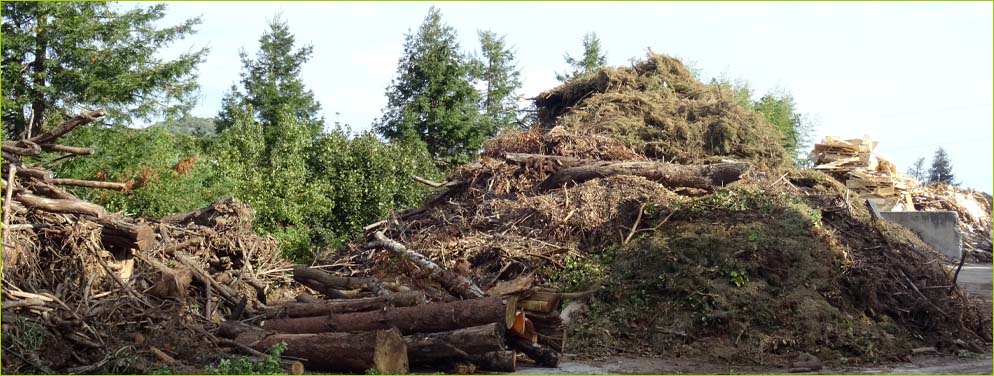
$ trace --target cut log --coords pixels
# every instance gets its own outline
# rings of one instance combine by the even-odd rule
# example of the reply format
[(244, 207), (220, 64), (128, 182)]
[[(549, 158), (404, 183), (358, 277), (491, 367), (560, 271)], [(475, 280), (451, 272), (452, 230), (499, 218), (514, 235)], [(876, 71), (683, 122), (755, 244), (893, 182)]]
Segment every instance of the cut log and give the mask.
[(504, 326), (498, 323), (477, 326), (437, 333), (419, 333), (404, 337), (408, 353), (408, 358), (412, 365), (418, 364), (427, 365), (446, 359), (453, 360), (470, 360), (472, 355), (505, 350)]
[[(360, 277), (342, 277), (336, 276), (318, 269), (310, 268), (304, 265), (293, 265), (293, 278), (299, 282), (303, 280), (309, 280), (315, 282), (320, 285), (320, 289), (307, 285), (324, 294), (326, 290), (366, 289), (378, 296), (390, 294), (376, 278)], [(331, 298), (340, 298), (340, 294), (330, 291)]]
[(71, 179), (54, 178), (50, 179), (50, 183), (58, 185), (67, 185), (94, 188), (107, 189), (121, 191), (127, 190), (127, 185), (123, 183), (112, 182), (94, 181)]
[(92, 148), (82, 147), (76, 147), (54, 144), (45, 144), (40, 146), (43, 150), (53, 152), (60, 152), (77, 155), (91, 155), (96, 151)]
[(278, 318), (291, 317), (289, 318), (323, 316), (335, 313), (345, 313), (371, 311), (391, 307), (414, 306), (425, 302), (426, 298), (423, 292), (406, 292), (377, 297), (312, 302), (308, 303), (300, 302), (291, 302), (269, 308), (265, 313), (266, 318)]
[(560, 360), (560, 354), (543, 345), (536, 343), (532, 343), (528, 340), (512, 336), (508, 338), (508, 343), (512, 348), (525, 354), (530, 358), (535, 361), (538, 366), (551, 367), (555, 368), (559, 366)]
[(66, 134), (79, 126), (88, 124), (106, 115), (106, 112), (102, 109), (92, 111), (78, 115), (68, 120), (49, 132), (29, 139), (29, 141), (39, 144), (49, 143), (54, 140)]
[(545, 288), (536, 288), (532, 294), (525, 299), (520, 300), (518, 303), (518, 307), (527, 311), (545, 313), (549, 313), (557, 309), (560, 302), (560, 293), (556, 290)]
[(516, 311), (516, 297), (496, 297), (490, 298), (418, 305), (419, 306), (388, 308), (376, 311), (336, 314), (320, 317), (309, 317), (267, 320), (261, 323), (262, 328), (288, 333), (350, 332), (375, 330), (396, 327), (404, 334), (427, 332), (440, 332), (497, 322), (508, 327), (513, 321)]
[(93, 216), (98, 218), (106, 215), (106, 210), (102, 207), (98, 205), (78, 200), (60, 199), (49, 199), (25, 193), (15, 195), (15, 199), (30, 208), (56, 213), (63, 213), (87, 215)]
[(103, 226), (102, 227), (101, 235), (103, 244), (108, 248), (135, 249), (139, 251), (146, 251), (151, 249), (157, 244), (156, 233), (152, 226), (144, 224), (136, 224), (128, 222), (122, 218), (104, 217), (87, 218)]
[(452, 271), (441, 267), (419, 253), (409, 250), (402, 244), (386, 237), (381, 230), (374, 233), (374, 240), (367, 245), (367, 248), (382, 248), (390, 251), (395, 254), (411, 261), (419, 267), (429, 272), (429, 279), (430, 278), (440, 283), (450, 292), (465, 299), (478, 298), (484, 297), (483, 291), (467, 278)]
[(516, 371), (516, 352), (512, 350), (505, 350), (476, 354), (470, 354), (470, 361), (478, 366), (478, 368), (485, 371), (498, 372), (512, 372)]
[(567, 185), (578, 184), (589, 180), (617, 175), (630, 175), (641, 176), (669, 187), (688, 187), (709, 190), (738, 180), (751, 166), (747, 163), (721, 163), (706, 165), (683, 165), (654, 161), (631, 161), (629, 162), (601, 162), (562, 169), (547, 178), (537, 186), (539, 191), (560, 188)]
[(306, 368), (334, 372), (363, 372), (372, 368), (383, 374), (403, 374), (409, 371), (406, 345), (398, 331), (393, 329), (359, 333), (280, 334), (264, 331), (247, 331), (240, 334), (235, 338), (236, 342), (244, 344), (258, 351), (266, 351), (272, 346), (282, 342), (288, 344), (283, 356), (299, 359)]
[(6, 153), (21, 156), (31, 156), (40, 154), (42, 150), (40, 146), (32, 142), (25, 140), (19, 141), (2, 141), (2, 151)]
[(565, 352), (566, 336), (565, 328), (562, 323), (559, 311), (554, 311), (547, 314), (532, 313), (528, 317), (534, 325), (535, 330), (538, 335), (538, 343), (549, 347), (553, 350), (561, 353)]
[(304, 303), (322, 303), (326, 301), (324, 300), (316, 297), (308, 293), (303, 293), (295, 297), (295, 301), (297, 302)]

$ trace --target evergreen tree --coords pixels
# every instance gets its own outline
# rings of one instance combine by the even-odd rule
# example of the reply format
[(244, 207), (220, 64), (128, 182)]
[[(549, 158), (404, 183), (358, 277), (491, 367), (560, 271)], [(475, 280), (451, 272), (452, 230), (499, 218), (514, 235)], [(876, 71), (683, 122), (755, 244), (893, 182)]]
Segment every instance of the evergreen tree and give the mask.
[(943, 183), (953, 185), (959, 185), (955, 181), (955, 177), (952, 171), (952, 164), (947, 154), (944, 149), (940, 147), (935, 152), (931, 166), (929, 169), (929, 174), (928, 183)]
[(481, 100), (481, 108), (490, 124), (492, 132), (515, 127), (518, 122), (518, 106), (517, 102), (520, 96), (516, 92), (521, 89), (520, 73), (516, 66), (514, 54), (507, 45), (504, 36), (499, 36), (491, 31), (480, 31), (479, 35), (483, 57), (478, 63), (479, 77), (485, 85)]
[(797, 156), (810, 144), (813, 127), (811, 121), (806, 121), (803, 115), (797, 112), (793, 97), (789, 93), (781, 92), (770, 92), (751, 104), (752, 109), (762, 115), (782, 133), (781, 141), (783, 146), (796, 161), (802, 160)]
[(136, 117), (148, 120), (155, 114), (172, 116), (186, 113), (195, 102), (196, 68), (207, 52), (206, 48), (184, 53), (174, 60), (165, 60), (154, 57), (160, 49), (193, 33), (200, 18), (188, 19), (177, 25), (165, 27), (156, 25), (165, 15), (166, 6), (161, 4), (122, 11), (107, 2), (2, 2), (2, 117), (6, 138), (17, 138), (28, 129), (28, 121), (33, 118), (31, 126), (33, 135), (40, 133), (40, 129), (48, 120), (55, 122), (88, 109), (103, 107), (109, 112), (108, 120), (120, 124), (127, 123)]
[[(259, 38), (260, 48), (254, 60), (244, 51), (239, 52), (243, 68), (241, 74), (241, 90), (233, 85), (229, 92), (223, 99), (222, 109), (218, 115), (218, 132), (233, 125), (233, 121), (244, 104), (250, 104), (254, 111), (254, 115), (262, 124), (267, 134), (267, 141), (273, 138), (272, 132), (279, 132), (280, 124), (307, 127), (312, 137), (323, 129), (324, 119), (319, 115), (321, 107), (311, 91), (306, 88), (300, 76), (302, 67), (310, 58), (314, 49), (309, 44), (295, 49), (295, 37), (289, 30), (287, 23), (278, 15), (268, 24), (269, 30)], [(289, 114), (291, 122), (281, 118), (282, 114)]]
[(402, 56), (398, 65), (397, 76), (386, 91), (388, 103), (381, 118), (374, 124), (374, 129), (389, 140), (422, 143), (433, 157), (447, 163), (457, 163), (465, 160), (477, 153), (487, 135), (492, 133), (480, 119), (478, 108), (479, 94), (472, 84), (473, 65), (460, 51), (454, 28), (442, 24), (440, 12), (433, 6), (417, 31), (406, 34)]
[(562, 82), (591, 73), (595, 73), (599, 71), (600, 67), (606, 64), (606, 55), (602, 51), (600, 41), (596, 34), (591, 32), (586, 34), (583, 39), (584, 52), (581, 58), (577, 59), (572, 57), (567, 53), (564, 57), (566, 63), (572, 67), (573, 73), (557, 74), (557, 79)]
[(907, 170), (908, 174), (920, 182), (926, 181), (927, 177), (924, 165), (925, 161), (925, 157), (921, 157), (916, 160), (912, 167)]

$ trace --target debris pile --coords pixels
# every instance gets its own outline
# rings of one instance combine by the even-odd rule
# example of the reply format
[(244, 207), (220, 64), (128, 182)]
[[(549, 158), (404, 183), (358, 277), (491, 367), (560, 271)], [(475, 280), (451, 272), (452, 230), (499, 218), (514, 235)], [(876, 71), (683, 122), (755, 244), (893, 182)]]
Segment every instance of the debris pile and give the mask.
[(257, 236), (252, 229), (250, 208), (231, 200), (222, 200), (207, 208), (155, 220), (130, 218), (77, 198), (61, 186), (125, 190), (125, 184), (56, 178), (51, 172), (32, 163), (41, 153), (88, 155), (95, 150), (56, 144), (60, 137), (105, 115), (99, 109), (76, 117), (49, 132), (26, 140), (3, 142), (3, 292), (3, 373), (150, 373), (165, 365), (184, 373), (200, 371), (199, 366), (217, 361), (225, 344), (206, 331), (223, 318), (250, 316), (262, 310), (267, 300), (279, 297), (272, 293), (288, 282), (285, 277), (260, 268), (283, 268), (275, 240)]
[[(425, 182), (439, 190), (423, 207), (404, 211), (366, 228), (371, 233), (378, 231), (487, 291), (524, 276), (564, 291), (581, 291), (582, 317), (569, 321), (565, 352), (586, 356), (626, 353), (633, 355), (701, 356), (731, 362), (789, 366), (792, 359), (811, 357), (846, 364), (908, 358), (915, 347), (929, 345), (949, 352), (963, 347), (979, 353), (990, 340), (990, 324), (961, 289), (952, 286), (952, 276), (935, 260), (937, 254), (907, 229), (876, 220), (843, 185), (819, 171), (791, 169), (778, 132), (758, 115), (742, 109), (722, 87), (699, 83), (678, 60), (650, 53), (646, 60), (625, 68), (608, 68), (565, 84), (535, 98), (541, 127), (501, 135), (485, 144), (482, 160), (460, 167), (443, 182)], [(392, 280), (421, 291), (433, 302), (471, 297), (453, 288), (450, 277), (399, 259), (383, 249), (357, 241), (343, 254), (327, 254), (321, 263), (348, 264), (333, 271)]]
[(819, 143), (815, 144), (809, 157), (815, 164), (814, 169), (822, 171), (845, 183), (845, 187), (856, 193), (860, 200), (872, 200), (881, 211), (914, 211), (914, 206), (909, 192), (919, 184), (914, 178), (897, 170), (895, 164), (873, 153), (879, 142), (870, 140), (867, 135), (862, 139), (843, 140), (828, 136)]
[(992, 262), (992, 236), (991, 232), (992, 226), (991, 218), (992, 208), (992, 200), (989, 194), (969, 189), (963, 189), (945, 184), (929, 184), (914, 189), (911, 193), (914, 203), (914, 208), (919, 211), (952, 211), (957, 213), (963, 237), (963, 248), (977, 262)]
[(876, 219), (836, 180), (818, 171), (793, 169), (779, 142), (781, 135), (759, 115), (743, 109), (723, 87), (699, 83), (678, 60), (650, 52), (646, 60), (625, 68), (605, 68), (536, 97), (540, 124), (532, 130), (505, 133), (486, 143), (481, 160), (457, 168), (444, 183), (414, 178), (439, 190), (423, 207), (406, 210), (366, 227), (367, 237), (318, 258), (313, 266), (281, 263), (273, 240), (252, 234), (247, 208), (227, 199), (201, 210), (153, 219), (131, 219), (78, 200), (57, 186), (68, 182), (21, 161), (22, 156), (70, 148), (50, 143), (60, 135), (101, 115), (90, 112), (55, 137), (4, 143), (5, 217), (3, 301), (4, 337), (5, 372), (150, 372), (163, 365), (192, 374), (232, 352), (258, 359), (284, 344), (279, 365), (287, 372), (319, 371), (401, 373), (421, 369), (458, 373), (513, 371), (522, 363), (556, 367), (565, 353), (585, 357), (609, 354), (690, 356), (739, 364), (759, 364), (803, 371), (817, 370), (823, 361), (846, 364), (907, 358), (917, 346), (980, 352), (990, 344), (990, 318), (985, 318), (919, 238), (907, 230)]

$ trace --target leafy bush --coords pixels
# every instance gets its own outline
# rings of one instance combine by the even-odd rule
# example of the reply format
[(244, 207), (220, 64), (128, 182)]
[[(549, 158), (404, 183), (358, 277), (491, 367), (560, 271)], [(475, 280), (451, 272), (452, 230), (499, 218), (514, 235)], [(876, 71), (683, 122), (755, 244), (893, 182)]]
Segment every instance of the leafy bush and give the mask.
[(231, 359), (224, 359), (220, 361), (217, 367), (209, 367), (208, 371), (215, 374), (233, 375), (256, 374), (285, 374), (280, 363), (280, 357), (287, 347), (286, 343), (282, 342), (271, 347), (267, 352), (267, 358), (257, 361), (243, 357), (239, 357)]

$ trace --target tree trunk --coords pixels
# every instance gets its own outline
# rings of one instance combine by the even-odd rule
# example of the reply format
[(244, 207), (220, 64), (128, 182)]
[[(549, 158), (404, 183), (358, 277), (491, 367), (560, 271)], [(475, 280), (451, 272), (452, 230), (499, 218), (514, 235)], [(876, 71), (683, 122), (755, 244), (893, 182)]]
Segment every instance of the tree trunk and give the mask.
[(560, 354), (543, 345), (536, 343), (532, 343), (528, 340), (513, 336), (508, 338), (508, 342), (513, 349), (520, 351), (536, 362), (537, 365), (547, 367), (558, 367), (560, 362)]
[(426, 302), (424, 292), (404, 292), (384, 296), (354, 299), (347, 299), (308, 303), (300, 302), (290, 302), (269, 308), (264, 315), (268, 318), (290, 318), (323, 316), (336, 313), (345, 313), (371, 311), (389, 307), (396, 307), (413, 306)]
[[(88, 124), (106, 115), (106, 112), (102, 109), (98, 109), (93, 111), (87, 112), (76, 116), (61, 124), (50, 132), (34, 137), (29, 140), (38, 144), (42, 144), (49, 143), (68, 133), (79, 126)], [(37, 111), (35, 117), (36, 123), (41, 116)]]
[(263, 331), (247, 331), (238, 335), (234, 340), (256, 350), (265, 352), (272, 346), (282, 342), (288, 344), (283, 356), (300, 359), (307, 369), (316, 369), (331, 372), (363, 372), (372, 368), (383, 374), (400, 374), (408, 372), (407, 348), (404, 341), (397, 330), (390, 329), (359, 333), (335, 333), (331, 332), (312, 334), (280, 334)]
[(261, 326), (266, 329), (289, 333), (316, 333), (334, 331), (350, 332), (375, 330), (396, 327), (404, 334), (410, 334), (424, 332), (439, 332), (493, 323), (498, 323), (506, 327), (513, 322), (516, 310), (516, 297), (495, 297), (490, 298), (418, 305), (420, 306), (388, 308), (377, 311), (337, 314), (319, 317), (309, 317), (267, 320), (262, 322)]
[(708, 165), (683, 165), (654, 161), (634, 161), (630, 162), (603, 162), (566, 168), (558, 171), (546, 179), (536, 187), (540, 190), (546, 190), (560, 188), (565, 184), (569, 185), (582, 183), (589, 180), (617, 175), (630, 175), (641, 176), (669, 187), (689, 187), (709, 190), (738, 180), (751, 166), (747, 163), (720, 163)]
[(516, 352), (512, 350), (505, 350), (476, 354), (470, 354), (470, 361), (478, 366), (481, 370), (495, 372), (514, 372), (516, 369)]
[(64, 213), (86, 215), (98, 217), (106, 215), (106, 210), (102, 207), (98, 205), (78, 200), (60, 199), (53, 199), (45, 198), (25, 193), (15, 195), (16, 200), (24, 204), (24, 206), (31, 208), (56, 213)]
[(105, 247), (111, 249), (112, 251), (116, 248), (125, 249), (135, 249), (139, 251), (146, 251), (152, 249), (157, 243), (155, 230), (151, 226), (143, 224), (132, 224), (118, 218), (100, 217), (88, 218), (102, 226), (102, 241)]
[(441, 267), (419, 253), (409, 250), (402, 244), (386, 237), (382, 231), (378, 231), (374, 233), (374, 240), (367, 245), (367, 248), (382, 248), (390, 251), (397, 255), (405, 258), (411, 261), (419, 267), (430, 272), (430, 278), (440, 283), (450, 292), (465, 299), (477, 298), (481, 298), (485, 296), (482, 290), (466, 277)]
[(419, 333), (404, 337), (407, 347), (409, 361), (413, 364), (427, 365), (444, 359), (457, 360), (470, 360), (472, 355), (505, 350), (504, 326), (498, 323), (489, 324), (435, 333)]

